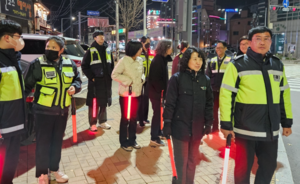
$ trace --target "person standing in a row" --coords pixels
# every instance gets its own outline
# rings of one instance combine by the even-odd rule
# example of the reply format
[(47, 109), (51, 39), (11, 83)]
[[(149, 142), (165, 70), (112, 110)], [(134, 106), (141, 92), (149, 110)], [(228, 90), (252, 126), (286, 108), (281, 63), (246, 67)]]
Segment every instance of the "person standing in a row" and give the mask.
[(248, 36), (250, 44), (246, 54), (238, 57), (233, 61), (229, 63), (223, 79), (220, 95), (221, 130), (225, 138), (231, 133), (236, 144), (236, 152), (234, 176), (236, 184), (250, 184), (250, 176), (255, 154), (257, 157), (259, 166), (255, 178), (255, 184), (266, 184), (270, 183), (277, 165), (278, 139), (280, 131), (280, 123), (283, 129), (282, 133), (285, 137), (291, 135), (292, 131), (291, 127), (293, 122), (292, 108), (290, 94), (290, 88), (285, 73), (285, 68), (280, 59), (274, 56), (269, 52), (272, 42), (272, 33), (270, 29), (266, 27), (255, 27), (249, 31)]
[(22, 38), (22, 28), (20, 24), (10, 20), (1, 20), (0, 23), (0, 164), (0, 184), (12, 184), (12, 183), (19, 160), (20, 147), (21, 135), (25, 133), (26, 113), (26, 109), (23, 78), (21, 69), (20, 69), (16, 53), (24, 48), (24, 42)]
[(156, 48), (156, 55), (152, 61), (150, 68), (149, 79), (148, 83), (149, 87), (149, 95), (153, 110), (153, 116), (151, 124), (151, 140), (150, 145), (157, 146), (164, 146), (164, 142), (160, 138), (159, 136), (162, 136), (161, 127), (161, 96), (163, 90), (163, 97), (165, 100), (165, 96), (169, 78), (168, 75), (168, 65), (167, 67), (168, 62), (172, 61), (171, 55), (172, 53), (172, 40), (160, 40)]
[(145, 126), (145, 123), (150, 123), (148, 119), (149, 103), (149, 91), (147, 83), (150, 69), (151, 61), (153, 60), (153, 56), (149, 54), (150, 48), (150, 38), (145, 36), (141, 38), (141, 42), (143, 46), (142, 54), (140, 56), (143, 60), (144, 73), (145, 75), (146, 80), (144, 84), (143, 85), (139, 102), (138, 119), (139, 123), (141, 127)]
[(69, 177), (59, 170), (59, 164), (61, 157), (61, 153), (64, 133), (66, 128), (69, 111), (71, 104), (71, 99), (73, 94), (80, 92), (81, 88), (81, 83), (80, 74), (75, 63), (69, 59), (61, 56), (63, 55), (65, 42), (63, 38), (56, 36), (50, 36), (46, 42), (45, 55), (42, 56), (34, 60), (31, 64), (25, 79), (26, 93), (27, 97), (34, 87), (35, 89), (33, 107), (32, 107), (36, 124), (36, 177), (38, 178), (48, 174), (48, 170), (50, 170), (50, 179), (59, 182), (67, 182)]
[(219, 132), (219, 99), (220, 89), (225, 70), (226, 70), (227, 66), (230, 62), (231, 61), (231, 57), (226, 55), (225, 52), (227, 49), (227, 43), (222, 41), (218, 41), (217, 43), (216, 50), (217, 56), (213, 57), (208, 63), (208, 65), (206, 71), (206, 75), (210, 78), (214, 96), (214, 116), (212, 132)]
[(178, 72), (180, 71), (179, 60), (182, 58), (183, 54), (189, 46), (188, 42), (186, 41), (182, 41), (180, 45), (180, 53), (176, 55), (173, 61), (172, 66), (172, 75), (173, 75)]
[(237, 57), (241, 55), (246, 54), (247, 50), (249, 46), (249, 42), (248, 37), (246, 34), (245, 36), (241, 37), (239, 41), (239, 45), (238, 49), (239, 48), (237, 53)]
[(210, 133), (213, 119), (213, 95), (209, 77), (205, 76), (205, 54), (199, 48), (193, 47), (188, 47), (180, 61), (180, 71), (171, 77), (168, 87), (164, 112), (163, 116), (164, 118), (164, 125), (163, 132), (165, 137), (172, 137), (175, 161), (176, 169), (179, 178), (171, 183), (175, 184), (190, 184), (194, 183), (194, 179), (196, 166), (198, 159), (200, 142), (203, 136)]
[[(104, 31), (96, 30), (93, 34), (94, 41), (91, 46), (87, 51), (84, 56), (82, 64), (82, 69), (83, 73), (87, 76), (88, 80), (88, 90), (86, 102), (86, 105), (89, 106), (89, 116), (90, 130), (94, 132), (97, 131), (97, 118), (99, 122), (99, 127), (105, 129), (109, 129), (112, 127), (107, 123), (107, 115), (106, 108), (111, 105), (112, 101), (112, 83), (111, 74), (114, 67), (114, 63), (112, 53), (107, 49), (108, 45), (106, 41), (105, 42)], [(93, 99), (96, 98), (96, 118), (93, 117)]]
[[(144, 82), (145, 82), (145, 77), (143, 69), (143, 61), (140, 57), (142, 50), (142, 44), (137, 41), (129, 41), (126, 46), (125, 53), (126, 55), (121, 59), (119, 61), (112, 73), (112, 79), (119, 82), (119, 92), (120, 98), (119, 98), (121, 110), (121, 116), (119, 136), (121, 147), (123, 149), (130, 152), (134, 149), (139, 149), (142, 147), (136, 143), (137, 114), (139, 105), (139, 98), (141, 94), (141, 90)], [(130, 109), (128, 109), (129, 95), (131, 95), (131, 102)], [(130, 89), (132, 94), (128, 94)], [(128, 118), (128, 111), (130, 112)], [(126, 135), (128, 131), (128, 136)]]

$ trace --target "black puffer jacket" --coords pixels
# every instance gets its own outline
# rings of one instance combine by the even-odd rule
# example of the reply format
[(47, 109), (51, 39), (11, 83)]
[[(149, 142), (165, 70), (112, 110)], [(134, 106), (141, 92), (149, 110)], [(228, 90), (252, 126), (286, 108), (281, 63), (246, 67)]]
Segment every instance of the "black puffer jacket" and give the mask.
[(172, 60), (171, 56), (169, 56), (165, 57), (161, 55), (156, 55), (152, 61), (151, 63), (149, 76), (148, 81), (149, 97), (153, 99), (158, 99), (158, 101), (161, 97), (161, 93), (163, 89), (164, 91), (164, 97), (165, 95), (168, 83), (168, 78), (169, 80), (168, 73), (168, 68), (167, 63), (171, 61), (173, 61)]
[(166, 102), (163, 117), (165, 122), (171, 122), (172, 136), (177, 139), (184, 141), (189, 141), (191, 136), (193, 140), (200, 140), (203, 136), (203, 130), (205, 126), (211, 126), (213, 119), (213, 95), (209, 77), (205, 75), (203, 70), (198, 72), (192, 71), (188, 70), (184, 72), (179, 72), (173, 75), (170, 80), (169, 83), (166, 96)]
[[(110, 106), (112, 98), (111, 100), (112, 90), (111, 92), (112, 83), (111, 74), (114, 67), (114, 64), (112, 54), (111, 55), (111, 63), (107, 63), (106, 56), (106, 50), (108, 46), (109, 45), (105, 42), (101, 47), (96, 41), (92, 43), (91, 47), (95, 47), (98, 50), (102, 63), (94, 64), (95, 65), (90, 65), (91, 61), (91, 55), (90, 50), (87, 51), (84, 56), (82, 64), (82, 69), (83, 73), (87, 76), (88, 80), (88, 92), (86, 101), (86, 105), (91, 106), (92, 106), (92, 102), (95, 95), (97, 99), (97, 103), (101, 106)], [(95, 81), (92, 80), (94, 79)]]

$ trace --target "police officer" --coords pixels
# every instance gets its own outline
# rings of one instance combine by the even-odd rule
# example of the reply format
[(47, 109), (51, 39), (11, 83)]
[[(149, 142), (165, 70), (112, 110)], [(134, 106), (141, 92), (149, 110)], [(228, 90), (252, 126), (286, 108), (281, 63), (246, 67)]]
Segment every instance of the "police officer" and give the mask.
[(24, 46), (24, 42), (21, 35), (22, 33), (22, 29), (21, 25), (13, 21), (7, 20), (1, 20), (0, 23), (0, 156), (0, 184), (12, 184), (19, 158), (21, 134), (25, 133), (24, 124), (26, 120), (25, 103), (24, 84), (21, 70), (16, 55), (16, 51), (22, 50)]
[(283, 63), (269, 52), (270, 47), (272, 43), (272, 31), (266, 27), (257, 27), (250, 30), (248, 34), (250, 45), (246, 54), (237, 57), (234, 61), (230, 62), (224, 75), (220, 93), (221, 130), (226, 138), (231, 133), (235, 139), (236, 147), (235, 170), (234, 172), (236, 184), (249, 184), (250, 174), (254, 159), (255, 153), (258, 159), (259, 167), (256, 174), (255, 184), (263, 184), (270, 183), (277, 164), (278, 139), (280, 123), (283, 128), (283, 136), (289, 136), (292, 132), (291, 127), (293, 122), (290, 94), (290, 90), (285, 73), (285, 69)]
[(25, 80), (26, 90), (26, 95), (28, 95), (35, 86), (34, 100), (32, 109), (34, 113), (36, 125), (36, 177), (38, 178), (48, 174), (48, 168), (51, 172), (50, 179), (59, 182), (67, 182), (69, 177), (60, 171), (59, 170), (59, 164), (61, 157), (61, 153), (63, 138), (67, 123), (69, 108), (71, 104), (71, 97), (73, 95), (81, 90), (81, 79), (75, 63), (69, 59), (61, 56), (64, 50), (64, 42), (63, 38), (56, 36), (51, 36), (46, 42), (45, 54), (32, 62)]
[[(91, 46), (87, 51), (84, 56), (82, 64), (82, 69), (83, 73), (87, 76), (88, 80), (88, 90), (86, 102), (86, 105), (89, 106), (89, 116), (90, 130), (94, 132), (97, 131), (97, 118), (100, 125), (98, 126), (104, 129), (109, 129), (112, 127), (106, 122), (107, 120), (106, 107), (111, 105), (112, 100), (111, 97), (112, 93), (111, 89), (112, 87), (112, 83), (111, 74), (114, 67), (114, 63), (112, 59), (112, 53), (107, 49), (108, 45), (105, 39), (103, 31), (96, 30), (93, 34), (94, 41)], [(93, 105), (97, 106), (95, 114), (98, 116), (95, 119), (93, 116)], [(94, 98), (96, 98), (96, 104), (92, 103)], [(100, 111), (98, 110), (100, 106)]]
[(186, 41), (182, 41), (180, 45), (180, 53), (176, 55), (173, 61), (172, 66), (172, 75), (173, 75), (178, 72), (179, 72), (180, 68), (179, 64), (179, 60), (182, 58), (183, 54), (189, 46), (188, 42)]
[(208, 65), (206, 71), (206, 75), (210, 77), (213, 91), (214, 101), (214, 116), (212, 132), (218, 132), (219, 130), (219, 118), (218, 114), (219, 106), (219, 96), (220, 88), (223, 77), (225, 70), (231, 59), (231, 57), (226, 55), (225, 52), (227, 49), (227, 43), (222, 41), (218, 41), (215, 49), (217, 54), (217, 56), (213, 57), (208, 63)]
[(143, 50), (141, 55), (140, 56), (143, 60), (143, 64), (145, 77), (145, 81), (146, 81), (143, 85), (141, 94), (139, 102), (138, 119), (139, 123), (141, 127), (145, 126), (145, 123), (150, 123), (149, 119), (148, 121), (149, 102), (149, 90), (147, 87), (148, 76), (150, 69), (151, 62), (154, 57), (153, 55), (150, 55), (150, 38), (148, 37), (143, 36), (141, 39), (141, 42), (143, 46)]

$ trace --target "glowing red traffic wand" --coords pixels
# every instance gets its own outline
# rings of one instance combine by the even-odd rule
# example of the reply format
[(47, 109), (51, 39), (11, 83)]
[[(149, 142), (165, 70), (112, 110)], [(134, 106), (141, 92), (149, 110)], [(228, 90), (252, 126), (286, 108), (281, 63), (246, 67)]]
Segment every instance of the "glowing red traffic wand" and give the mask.
[(161, 95), (161, 130), (163, 130), (163, 112), (164, 108), (163, 103), (163, 94), (164, 90), (162, 90)]
[(223, 169), (222, 180), (222, 184), (226, 184), (227, 180), (228, 166), (229, 160), (229, 156), (230, 152), (231, 142), (232, 134), (229, 134), (227, 137), (226, 144), (225, 153), (224, 164)]
[(73, 142), (76, 143), (77, 141), (77, 134), (76, 119), (76, 104), (74, 96), (72, 99), (72, 104), (71, 108), (72, 112), (72, 117), (73, 133)]
[(131, 109), (131, 100), (132, 90), (132, 86), (129, 86), (129, 90), (128, 103), (127, 118), (129, 122), (130, 118), (130, 115), (131, 111), (130, 113)]

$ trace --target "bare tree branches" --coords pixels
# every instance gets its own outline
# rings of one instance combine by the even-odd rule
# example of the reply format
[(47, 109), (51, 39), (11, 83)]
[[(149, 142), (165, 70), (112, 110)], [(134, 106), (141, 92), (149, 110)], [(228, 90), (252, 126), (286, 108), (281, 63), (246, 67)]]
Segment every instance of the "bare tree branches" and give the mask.
[[(137, 28), (143, 21), (142, 17), (143, 15), (143, 8), (144, 8), (143, 4), (143, 0), (119, 0), (119, 4), (120, 20), (120, 25), (127, 30), (126, 31), (126, 43), (127, 41), (128, 35), (128, 31), (129, 31), (133, 28)], [(116, 1), (112, 0), (109, 4), (111, 8), (116, 12), (114, 4), (115, 6)], [(113, 16), (112, 18), (115, 20), (115, 19)]]

